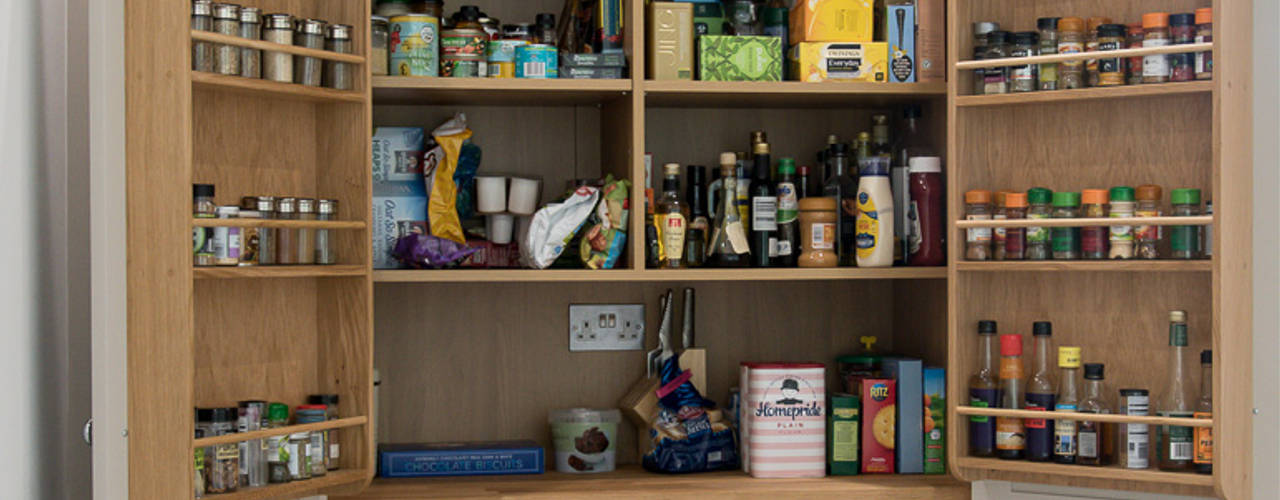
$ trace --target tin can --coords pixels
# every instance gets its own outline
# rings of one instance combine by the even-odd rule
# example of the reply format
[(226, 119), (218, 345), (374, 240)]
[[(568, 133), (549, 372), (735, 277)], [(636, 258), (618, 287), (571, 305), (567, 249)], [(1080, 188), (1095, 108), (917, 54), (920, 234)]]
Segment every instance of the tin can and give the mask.
[(440, 50), (439, 19), (433, 16), (422, 14), (407, 14), (390, 18), (389, 50), (390, 54), (391, 74), (403, 76), (439, 76), (440, 71), (438, 54)]
[(531, 44), (516, 47), (515, 72), (517, 78), (558, 78), (558, 50), (553, 46), (542, 44)]
[(529, 44), (524, 40), (516, 40), (509, 39), (492, 41), (488, 44), (488, 72), (487, 76), (493, 78), (515, 78), (515, 69), (516, 49), (521, 46)]
[(441, 43), (440, 48), (442, 57), (457, 59), (467, 57), (477, 57), (482, 58), (486, 57), (489, 34), (483, 30), (475, 29), (448, 29), (441, 32)]
[(473, 77), (484, 77), (487, 72), (487, 62), (482, 58), (466, 58), (450, 57), (446, 56), (442, 62), (442, 77), (464, 77), (468, 78)]
[[(1122, 467), (1130, 469), (1145, 469), (1150, 467), (1149, 456), (1149, 446), (1150, 440), (1148, 424), (1129, 424), (1117, 424), (1119, 433), (1119, 462)], [(1120, 389), (1120, 414), (1132, 416), (1149, 416), (1149, 392), (1145, 389)]]
[(820, 363), (744, 363), (746, 384), (743, 394), (744, 419), (741, 423), (747, 451), (751, 476), (756, 478), (805, 477), (823, 477), (826, 472), (826, 415), (825, 366)]

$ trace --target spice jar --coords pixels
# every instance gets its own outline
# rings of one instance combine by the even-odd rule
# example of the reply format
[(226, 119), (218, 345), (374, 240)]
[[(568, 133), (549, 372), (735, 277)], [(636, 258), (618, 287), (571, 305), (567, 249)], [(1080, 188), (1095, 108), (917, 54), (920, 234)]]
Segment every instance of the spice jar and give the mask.
[[(1153, 225), (1139, 225), (1134, 230), (1134, 238), (1136, 242), (1136, 259), (1158, 259), (1160, 242), (1162, 238), (1162, 227)], [(1160, 186), (1152, 185), (1143, 185), (1138, 187), (1136, 191), (1137, 203), (1135, 213), (1136, 217), (1142, 218), (1147, 217), (1158, 217), (1162, 215), (1160, 208), (1160, 202), (1162, 198), (1162, 190)]]
[[(264, 454), (264, 442), (260, 439), (254, 439), (239, 442), (240, 458), (240, 486), (245, 487), (259, 487), (267, 484), (267, 463)], [(239, 411), (237, 425), (237, 431), (241, 433), (257, 431), (262, 429), (262, 423), (266, 418), (267, 405), (265, 401), (252, 400), (239, 402)]]
[[(1080, 53), (1084, 51), (1085, 35), (1085, 20), (1075, 17), (1065, 17), (1058, 20), (1058, 54), (1065, 54)], [(1075, 89), (1082, 88), (1084, 84), (1084, 61), (1080, 60), (1060, 62), (1058, 69), (1058, 89)]]
[[(1048, 260), (1051, 256), (1050, 231), (1045, 227), (1027, 227), (1026, 232), (1026, 260)], [(1026, 192), (1029, 205), (1027, 219), (1046, 219), (1052, 217), (1051, 209), (1052, 191), (1045, 188), (1032, 188)]]
[[(1204, 259), (1211, 259), (1213, 254), (1213, 225), (1211, 224), (1203, 227), (1202, 231), (1203, 235), (1202, 253)], [(1206, 200), (1204, 215), (1212, 216), (1214, 213), (1213, 202), (1210, 200)]]
[[(1162, 47), (1170, 44), (1170, 36), (1168, 24), (1168, 14), (1161, 12), (1143, 14), (1142, 21), (1144, 33), (1143, 48)], [(1167, 54), (1144, 55), (1143, 62), (1142, 83), (1164, 83), (1169, 81), (1170, 75), (1170, 62)]]
[(304, 432), (289, 434), (288, 447), (288, 470), (292, 481), (309, 479), (312, 477), (311, 450), (310, 451), (311, 438), (310, 433)]
[[(973, 26), (974, 41), (973, 48), (974, 60), (978, 60), (985, 59), (988, 42), (988, 34), (999, 29), (998, 23), (988, 22), (975, 22)], [(974, 95), (983, 95), (985, 88), (985, 78), (987, 70), (982, 68), (974, 70)]]
[[(992, 229), (989, 227), (967, 228), (966, 239), (966, 259), (977, 261), (991, 260), (991, 250)], [(982, 190), (972, 190), (965, 193), (965, 219), (983, 221), (992, 219), (991, 203), (992, 195), (990, 191)]]
[[(1004, 260), (1005, 250), (1006, 234), (1007, 228), (1002, 226), (997, 226), (992, 229), (992, 260)], [(991, 219), (995, 221), (998, 221), (1007, 219), (1006, 210), (1006, 196), (1012, 191), (1001, 190), (994, 193), (994, 198), (995, 204)]]
[[(206, 493), (226, 493), (236, 491), (239, 484), (239, 446), (235, 443), (225, 443), (213, 446), (213, 459), (206, 455), (206, 465), (208, 480)], [(238, 408), (213, 408), (209, 436), (220, 436), (234, 433), (236, 420), (238, 416)]]
[[(1118, 440), (1117, 447), (1118, 462), (1122, 467), (1130, 469), (1145, 469), (1150, 467), (1148, 451), (1150, 446), (1149, 425), (1144, 423), (1116, 424)], [(1119, 414), (1129, 416), (1148, 416), (1150, 406), (1149, 391), (1145, 389), (1120, 389), (1120, 397)]]
[[(1011, 50), (1010, 43), (1010, 32), (998, 30), (987, 34), (987, 47), (983, 59), (1000, 59), (1009, 57)], [(1009, 92), (1009, 77), (1010, 67), (995, 67), (986, 69), (984, 83), (984, 94), (1003, 94)]]
[[(1110, 242), (1109, 259), (1131, 259), (1134, 255), (1134, 235), (1132, 226), (1111, 226), (1109, 232)], [(1134, 196), (1135, 192), (1132, 187), (1124, 186), (1117, 186), (1110, 189), (1110, 210), (1109, 216), (1113, 218), (1134, 218), (1136, 205)]]
[[(296, 23), (294, 38), (294, 45), (317, 50), (324, 50), (326, 21), (314, 19), (306, 19)], [(322, 82), (322, 60), (316, 57), (306, 56), (294, 56), (294, 83), (311, 86), (320, 86)]]
[[(266, 454), (268, 470), (268, 482), (273, 484), (286, 483), (292, 480), (289, 465), (291, 456), (289, 446), (290, 437), (286, 435), (280, 435), (266, 438)], [(280, 403), (271, 403), (268, 407), (268, 415), (266, 427), (270, 429), (274, 429), (287, 426), (289, 409), (287, 405)]]
[[(1195, 11), (1196, 32), (1194, 41), (1197, 43), (1213, 42), (1212, 29), (1212, 8), (1200, 8)], [(1204, 51), (1195, 53), (1195, 79), (1200, 80), (1207, 80), (1212, 78), (1213, 62), (1213, 56), (1212, 51)]]
[[(239, 36), (240, 26), (239, 16), (240, 12), (239, 6), (234, 4), (215, 4), (213, 8), (213, 32), (229, 36)], [(227, 44), (217, 44), (214, 52), (215, 72), (224, 75), (240, 75), (240, 47)]]
[[(213, 228), (205, 227), (193, 227), (193, 253), (194, 259), (193, 264), (198, 267), (215, 265), (213, 245)], [(208, 184), (193, 184), (193, 217), (198, 218), (215, 218), (217, 208), (213, 201), (215, 186)]]
[(388, 18), (377, 16), (371, 16), (371, 22), (370, 39), (371, 43), (370, 68), (371, 74), (377, 76), (389, 75), (389, 23)]
[[(192, 40), (192, 69), (196, 71), (213, 72), (215, 68), (214, 57), (214, 45), (209, 42)], [(191, 29), (203, 31), (213, 31), (213, 6), (211, 0), (196, 0), (192, 2), (191, 21)]]
[[(287, 265), (298, 264), (298, 236), (299, 228), (279, 228), (276, 232), (277, 239), (276, 258), (276, 264)], [(298, 200), (294, 198), (280, 198), (276, 204), (276, 218), (283, 220), (297, 220), (297, 206)]]
[[(239, 37), (251, 40), (261, 40), (262, 22), (261, 9), (250, 7), (243, 7), (240, 12)], [(261, 78), (261, 50), (247, 47), (240, 47), (240, 61), (241, 67), (240, 76), (250, 78)]]
[[(315, 230), (310, 228), (300, 228), (297, 230), (296, 251), (297, 261), (294, 263), (302, 265), (310, 265), (315, 263), (316, 244), (315, 237)], [(299, 198), (297, 201), (297, 219), (305, 221), (313, 221), (317, 220), (316, 208), (316, 200), (309, 198)]]
[[(1011, 92), (1026, 92), (1035, 91), (1038, 86), (1039, 65), (1033, 64), (1028, 64), (1020, 66), (1012, 67), (1010, 72), (1011, 86)], [(1032, 31), (1014, 33), (1014, 45), (1010, 53), (1010, 57), (1027, 57), (1040, 55), (1039, 50), (1039, 33)]]
[(555, 15), (551, 13), (538, 13), (535, 18), (536, 26), (535, 41), (532, 43), (556, 46), (556, 28)]
[[(340, 418), (339, 405), (340, 397), (336, 394), (317, 394), (308, 396), (308, 403), (312, 405), (321, 405), (325, 406), (325, 420), (336, 420)], [(325, 463), (328, 470), (336, 470), (339, 468), (340, 448), (336, 441), (337, 431), (326, 431), (327, 436), (325, 440), (328, 445), (326, 449), (325, 459)]]
[[(1097, 60), (1098, 79), (1097, 86), (1113, 86), (1124, 85), (1126, 78), (1123, 59), (1118, 57), (1102, 58)], [(1097, 36), (1097, 51), (1104, 52), (1123, 49), (1125, 45), (1126, 26), (1118, 24), (1105, 24), (1098, 27)]]
[[(1046, 55), (1057, 54), (1057, 18), (1038, 18), (1036, 22), (1036, 28), (1039, 33), (1039, 55)], [(1043, 91), (1057, 91), (1057, 63), (1045, 63), (1039, 65), (1037, 78), (1039, 82), (1037, 88)]]
[[(354, 85), (354, 72), (351, 63), (328, 60), (324, 60), (324, 75), (323, 82), (326, 87), (341, 90), (351, 90)], [(349, 54), (353, 52), (352, 33), (352, 26), (343, 24), (332, 24), (326, 27), (325, 50), (343, 54)]]
[[(277, 263), (277, 228), (262, 227), (257, 229), (257, 264), (262, 265), (273, 265)], [(255, 199), (256, 208), (262, 219), (276, 219), (275, 208), (275, 197), (261, 196)]]
[[(214, 264), (218, 266), (238, 266), (240, 261), (241, 245), (241, 227), (213, 227), (213, 238)], [(239, 218), (239, 206), (219, 206), (216, 210), (216, 218), (221, 219), (232, 219)]]
[[(1097, 30), (1102, 25), (1111, 23), (1111, 19), (1104, 17), (1090, 17), (1087, 21), (1086, 31), (1085, 52), (1095, 52), (1099, 50)], [(1089, 59), (1085, 61), (1085, 76), (1086, 86), (1090, 87), (1094, 87), (1098, 86), (1099, 78), (1099, 68), (1097, 59)]]
[[(1169, 22), (1171, 43), (1175, 45), (1194, 43), (1196, 34), (1195, 16), (1191, 12), (1169, 15)], [(1195, 79), (1195, 54), (1191, 53), (1169, 54), (1170, 66), (1170, 81), (1177, 82), (1183, 82)]]
[[(285, 45), (293, 45), (294, 20), (290, 14), (268, 14), (264, 19), (263, 32), (263, 40), (270, 42)], [(263, 77), (268, 80), (279, 82), (293, 82), (293, 56), (287, 53), (275, 51), (267, 51), (263, 56)]]
[[(1172, 227), (1170, 244), (1172, 252), (1171, 256), (1175, 259), (1198, 259), (1201, 255), (1202, 242), (1200, 238), (1201, 226), (1195, 225), (1181, 225)], [(1201, 191), (1197, 189), (1183, 189), (1173, 189), (1171, 193), (1172, 211), (1171, 215), (1175, 217), (1192, 216), (1200, 216)]]
[[(1025, 256), (1026, 243), (1025, 238), (1026, 229), (1022, 227), (1009, 227), (1005, 230), (1004, 255), (1004, 260), (1023, 260)], [(1028, 197), (1026, 193), (1008, 193), (1005, 197), (1005, 214), (1008, 220), (1017, 220), (1026, 218), (1028, 203)]]
[[(327, 441), (328, 435), (327, 431), (312, 431), (307, 433), (309, 437), (309, 445), (308, 449), (310, 458), (311, 474), (314, 477), (324, 476), (329, 468), (326, 466), (328, 445)], [(301, 405), (296, 408), (295, 417), (297, 424), (321, 423), (327, 420), (325, 405)]]
[[(315, 264), (328, 265), (337, 263), (333, 244), (331, 240), (331, 234), (329, 229), (317, 229), (315, 232)], [(317, 202), (317, 211), (316, 220), (325, 221), (335, 220), (337, 209), (337, 200), (322, 199)]]
[[(1081, 258), (1088, 260), (1099, 260), (1106, 259), (1108, 255), (1107, 244), (1109, 240), (1109, 231), (1107, 226), (1086, 226), (1081, 229)], [(1087, 189), (1082, 192), (1082, 216), (1086, 218), (1106, 218), (1106, 208), (1108, 201), (1108, 191), (1101, 189)]]
[[(1080, 258), (1080, 227), (1052, 227), (1051, 232), (1052, 254), (1054, 260), (1075, 260)], [(1054, 192), (1053, 197), (1053, 218), (1066, 219), (1079, 218), (1080, 193), (1074, 192)]]
[(809, 197), (798, 200), (802, 250), (798, 260), (798, 267), (837, 267), (838, 257), (835, 248), (837, 215), (836, 214), (836, 202), (833, 198), (823, 197)]

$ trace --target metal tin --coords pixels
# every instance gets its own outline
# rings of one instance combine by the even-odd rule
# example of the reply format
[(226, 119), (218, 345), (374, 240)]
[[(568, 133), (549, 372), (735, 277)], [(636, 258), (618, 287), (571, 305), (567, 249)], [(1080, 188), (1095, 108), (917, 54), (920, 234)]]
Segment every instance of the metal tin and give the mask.
[(487, 62), (482, 58), (465, 58), (447, 57), (442, 61), (441, 72), (441, 76), (448, 77), (484, 77), (487, 72)]
[[(340, 90), (351, 90), (354, 86), (354, 73), (352, 65), (348, 63), (329, 60), (324, 60), (323, 86)], [(325, 49), (332, 52), (347, 54), (353, 53), (352, 33), (353, 26), (342, 24), (330, 24), (326, 30)]]
[(516, 47), (516, 78), (558, 78), (558, 50), (553, 46), (541, 44), (531, 44)]
[[(297, 22), (295, 32), (294, 45), (319, 50), (324, 49), (324, 38), (326, 22), (318, 19), (305, 19)], [(320, 86), (322, 82), (323, 62), (320, 58), (308, 56), (294, 56), (294, 83), (312, 86)]]
[(448, 29), (441, 32), (441, 40), (440, 51), (443, 58), (486, 57), (489, 35), (483, 30), (473, 29)]
[[(293, 81), (293, 55), (284, 52), (272, 51), (266, 51), (262, 56), (262, 75), (264, 79), (288, 83)], [(269, 42), (292, 46), (294, 21), (293, 17), (288, 14), (275, 13), (266, 15), (264, 19), (262, 34), (262, 39)]]
[(493, 78), (515, 78), (515, 71), (516, 49), (521, 46), (527, 45), (529, 42), (517, 39), (503, 40), (491, 41), (488, 46), (488, 72), (487, 76)]
[[(214, 72), (214, 47), (213, 43), (192, 40), (192, 70), (207, 72)], [(212, 4), (211, 0), (196, 0), (192, 3), (191, 22), (191, 28), (195, 30), (208, 31), (213, 31)]]
[(423, 14), (408, 14), (390, 18), (390, 40), (389, 45), (391, 74), (405, 76), (440, 76), (440, 29), (439, 18)]

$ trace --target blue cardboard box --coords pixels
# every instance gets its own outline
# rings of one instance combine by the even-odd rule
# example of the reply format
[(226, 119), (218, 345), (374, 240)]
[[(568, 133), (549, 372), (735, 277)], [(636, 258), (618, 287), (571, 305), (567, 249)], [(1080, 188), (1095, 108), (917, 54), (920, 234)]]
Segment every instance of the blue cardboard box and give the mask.
[(916, 72), (917, 60), (915, 46), (916, 31), (915, 18), (915, 7), (911, 5), (889, 5), (883, 20), (885, 24), (883, 31), (886, 35), (888, 47), (889, 82), (896, 83), (907, 83), (916, 81)]
[(897, 465), (897, 472), (903, 474), (920, 474), (924, 472), (923, 375), (922, 361), (918, 359), (889, 357), (883, 360), (882, 369), (884, 377), (896, 379), (898, 395), (897, 400), (897, 422), (895, 430), (895, 461)]
[(539, 474), (544, 473), (544, 451), (536, 442), (527, 440), (517, 441), (387, 444), (379, 446), (379, 476), (390, 478), (492, 475)]

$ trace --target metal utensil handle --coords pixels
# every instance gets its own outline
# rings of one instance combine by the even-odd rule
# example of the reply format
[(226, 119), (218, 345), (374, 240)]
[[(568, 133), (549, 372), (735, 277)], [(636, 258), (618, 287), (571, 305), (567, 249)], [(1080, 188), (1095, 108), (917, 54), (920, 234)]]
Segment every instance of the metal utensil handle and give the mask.
[(695, 308), (695, 293), (693, 288), (684, 288), (684, 317), (682, 329), (682, 351), (694, 346), (695, 336), (694, 316)]

